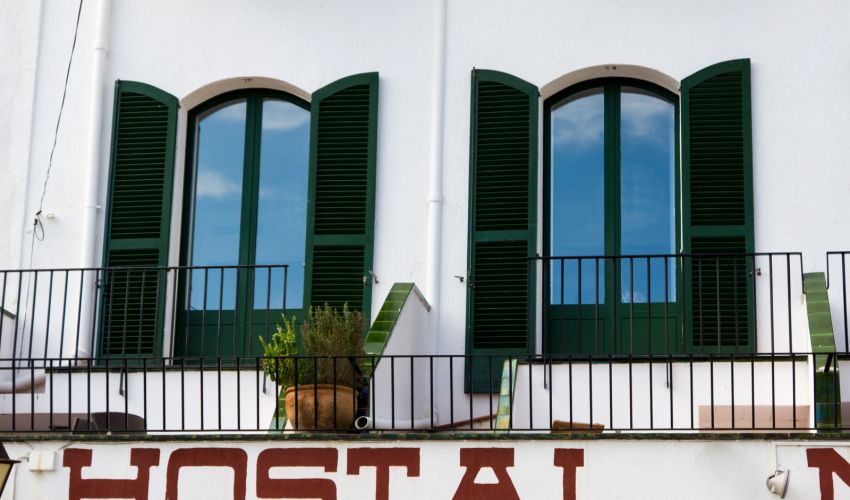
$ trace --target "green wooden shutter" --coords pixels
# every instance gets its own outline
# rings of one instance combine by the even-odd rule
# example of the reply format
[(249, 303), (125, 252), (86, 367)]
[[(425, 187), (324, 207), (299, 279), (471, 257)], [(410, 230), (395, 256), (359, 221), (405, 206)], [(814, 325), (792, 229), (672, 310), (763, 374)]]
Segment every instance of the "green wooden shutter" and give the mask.
[(311, 107), (310, 169), (308, 211), (307, 266), (305, 280), (305, 305), (321, 306), (326, 303), (339, 309), (347, 302), (350, 309), (361, 311), (366, 319), (370, 317), (374, 220), (378, 90), (378, 73), (365, 73), (341, 79), (317, 91), (313, 96)]
[(685, 253), (716, 255), (686, 259), (686, 305), (690, 317), (687, 326), (690, 348), (699, 351), (753, 350), (753, 308), (752, 257), (731, 257), (722, 254), (745, 254), (754, 252), (753, 221), (750, 68), (749, 59), (722, 62), (700, 71), (682, 81), (683, 221), (683, 244)]
[(167, 265), (171, 207), (176, 121), (178, 102), (175, 97), (142, 82), (116, 81), (112, 143), (105, 236), (104, 267), (108, 268), (101, 276), (101, 334), (99, 342), (101, 356), (160, 355), (163, 313), (166, 284), (164, 271), (155, 268)]
[[(467, 353), (475, 355), (527, 354), (533, 351), (533, 339), (529, 332), (534, 323), (533, 296), (535, 273), (530, 272), (528, 259), (536, 253), (538, 88), (509, 74), (485, 70), (473, 70), (472, 85), (469, 225), (467, 317)], [(467, 362), (467, 374), (472, 374), (473, 380), (467, 379), (467, 388), (476, 391), (499, 391), (498, 377), (504, 359), (484, 357), (476, 357)], [(495, 378), (494, 386), (490, 386), (491, 376)]]

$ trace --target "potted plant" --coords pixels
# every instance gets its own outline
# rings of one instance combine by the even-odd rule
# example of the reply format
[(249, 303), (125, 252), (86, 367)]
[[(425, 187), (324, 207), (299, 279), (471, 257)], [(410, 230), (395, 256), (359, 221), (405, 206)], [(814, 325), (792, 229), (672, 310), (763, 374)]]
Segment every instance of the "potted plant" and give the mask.
[(303, 323), (301, 328), (303, 349), (298, 348), (294, 320), (283, 319), (268, 343), (261, 339), (264, 350), (263, 368), (266, 374), (281, 387), (279, 406), (283, 405), (288, 419), (296, 429), (348, 429), (352, 424), (356, 410), (356, 390), (363, 380), (358, 364), (364, 354), (363, 345), (363, 319), (359, 311), (350, 311), (346, 303), (340, 311), (327, 305), (317, 308), (310, 308), (309, 315)]

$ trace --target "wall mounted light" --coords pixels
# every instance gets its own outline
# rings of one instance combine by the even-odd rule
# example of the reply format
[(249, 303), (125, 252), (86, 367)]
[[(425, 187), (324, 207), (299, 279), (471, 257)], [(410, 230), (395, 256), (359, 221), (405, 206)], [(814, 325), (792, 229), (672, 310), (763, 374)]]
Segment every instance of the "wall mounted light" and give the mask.
[(771, 475), (767, 477), (766, 484), (767, 489), (781, 498), (784, 498), (786, 494), (789, 480), (790, 472), (786, 470), (777, 470)]

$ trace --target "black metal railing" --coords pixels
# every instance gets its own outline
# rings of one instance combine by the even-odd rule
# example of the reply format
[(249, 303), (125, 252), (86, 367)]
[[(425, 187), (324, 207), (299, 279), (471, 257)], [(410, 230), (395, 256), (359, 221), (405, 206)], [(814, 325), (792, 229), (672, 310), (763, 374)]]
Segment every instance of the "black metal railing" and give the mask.
[(75, 360), (91, 357), (155, 356), (170, 352), (177, 356), (226, 355), (250, 355), (259, 353), (258, 336), (267, 334), (287, 310), (288, 267), (284, 265), (254, 265), (246, 266), (144, 267), (140, 266), (80, 269), (11, 270), (0, 271), (0, 356), (30, 363), (52, 359)]
[[(730, 352), (746, 353), (751, 352), (785, 353), (807, 349), (801, 340), (797, 346), (794, 339), (794, 314), (803, 314), (797, 305), (802, 292), (802, 254), (795, 252), (766, 253), (668, 254), (611, 256), (574, 256), (538, 257), (529, 259), (529, 278), (542, 283), (542, 336), (545, 352), (552, 354), (648, 354)], [(530, 331), (537, 331), (536, 324), (530, 324)]]
[[(813, 405), (816, 365), (810, 362), (811, 352), (781, 354), (730, 353), (531, 356), (364, 356), (271, 358), (251, 357), (98, 359), (84, 366), (68, 367), (61, 358), (49, 358), (43, 371), (23, 361), (27, 384), (12, 385), (0, 398), (0, 432), (58, 432), (227, 433), (304, 431), (309, 432), (441, 431), (446, 432), (564, 432), (651, 431), (700, 432), (722, 430), (753, 431), (805, 431), (840, 426), (840, 402)], [(484, 364), (490, 373), (500, 371), (503, 375), (492, 380), (489, 394), (466, 394), (462, 381), (452, 374), (462, 374), (468, 364)], [(292, 390), (289, 410), (277, 401), (284, 387), (266, 377), (267, 370), (283, 363), (300, 364)], [(332, 379), (328, 387), (305, 385), (321, 373), (352, 373), (351, 380)], [(340, 386), (347, 388), (322, 401), (319, 391)], [(0, 371), (18, 371), (20, 360), (8, 359)]]

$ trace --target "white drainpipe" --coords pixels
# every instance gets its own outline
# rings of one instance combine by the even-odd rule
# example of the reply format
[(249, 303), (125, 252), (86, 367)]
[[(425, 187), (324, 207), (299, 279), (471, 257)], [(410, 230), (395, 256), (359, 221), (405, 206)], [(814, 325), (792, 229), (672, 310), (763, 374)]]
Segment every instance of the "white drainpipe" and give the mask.
[[(430, 137), (430, 152), (427, 207), (428, 220), (427, 225), (427, 267), (426, 286), (428, 301), (431, 306), (431, 335), (433, 353), (439, 353), (439, 334), (442, 236), (443, 188), (442, 184), (443, 172), (444, 119), (447, 19), (447, 0), (439, 0), (437, 4), (436, 27), (434, 34), (434, 49), (432, 91), (432, 113)], [(435, 406), (432, 411), (438, 416), (438, 410)]]
[[(107, 57), (109, 46), (110, 18), (111, 0), (98, 0), (96, 7), (95, 35), (92, 53), (92, 62), (89, 116), (89, 129), (87, 145), (87, 154), (83, 208), (83, 217), (81, 257), (81, 266), (85, 268), (99, 267), (97, 245), (97, 231), (98, 213), (100, 206), (98, 200), (101, 165), (100, 158), (107, 70)], [(82, 300), (82, 315), (79, 342), (77, 346), (70, 346), (75, 352), (66, 353), (67, 356), (91, 357), (92, 353), (88, 350), (91, 344), (94, 324), (93, 309), (96, 303), (96, 290), (93, 283), (88, 283), (88, 287), (84, 290)], [(90, 279), (94, 278), (95, 272), (86, 273)]]

